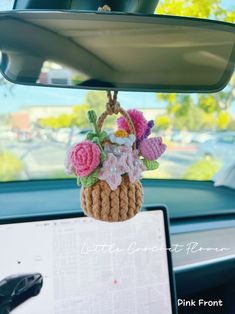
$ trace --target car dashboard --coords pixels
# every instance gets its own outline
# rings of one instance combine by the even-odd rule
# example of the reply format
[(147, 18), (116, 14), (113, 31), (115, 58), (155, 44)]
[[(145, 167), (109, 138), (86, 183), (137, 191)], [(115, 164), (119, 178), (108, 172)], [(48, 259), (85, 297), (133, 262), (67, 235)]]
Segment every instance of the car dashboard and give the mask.
[[(211, 288), (223, 285), (235, 279), (235, 191), (224, 187), (214, 187), (212, 182), (204, 182), (173, 180), (155, 180), (145, 179), (143, 183), (145, 198), (142, 210), (151, 210), (163, 205), (167, 207), (170, 224), (171, 247), (178, 297), (182, 298), (204, 292)], [(81, 214), (79, 190), (74, 179), (65, 179), (63, 180), (44, 180), (1, 183), (0, 196), (0, 219), (21, 219), (27, 217), (33, 217), (37, 219), (45, 215), (50, 216), (62, 214)]]

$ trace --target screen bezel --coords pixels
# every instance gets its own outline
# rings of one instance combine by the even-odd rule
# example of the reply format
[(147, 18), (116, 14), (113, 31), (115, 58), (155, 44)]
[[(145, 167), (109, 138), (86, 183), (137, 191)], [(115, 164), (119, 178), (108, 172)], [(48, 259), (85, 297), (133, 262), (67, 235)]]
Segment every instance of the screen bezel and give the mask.
[[(170, 251), (171, 245), (170, 239), (168, 209), (164, 206), (157, 206), (147, 210), (142, 210), (142, 212), (161, 211), (163, 212), (163, 215), (165, 230), (166, 248), (170, 248), (165, 251), (167, 254), (168, 270), (170, 289), (171, 300), (172, 314), (177, 314), (178, 312), (177, 307), (177, 303), (175, 279), (173, 269), (171, 249)], [(2, 225), (11, 224), (26, 223), (43, 221), (58, 220), (78, 218), (82, 218), (87, 217), (83, 212), (79, 212), (75, 213), (61, 213), (48, 215), (36, 216), (19, 217), (0, 219), (0, 227)]]

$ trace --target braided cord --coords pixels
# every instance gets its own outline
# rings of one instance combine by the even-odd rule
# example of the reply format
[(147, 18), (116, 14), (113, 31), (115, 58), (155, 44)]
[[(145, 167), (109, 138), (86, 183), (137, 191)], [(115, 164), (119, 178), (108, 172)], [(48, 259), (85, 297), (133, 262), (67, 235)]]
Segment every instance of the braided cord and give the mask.
[[(104, 122), (109, 115), (117, 114), (120, 113), (126, 120), (128, 124), (131, 134), (134, 134), (136, 137), (136, 133), (134, 125), (127, 111), (126, 111), (122, 108), (117, 100), (117, 93), (115, 90), (113, 97), (110, 91), (107, 92), (108, 101), (106, 105), (106, 109), (101, 115), (98, 120), (97, 125), (98, 131), (100, 132), (103, 126)], [(136, 143), (134, 143), (133, 146), (134, 150), (136, 147)]]

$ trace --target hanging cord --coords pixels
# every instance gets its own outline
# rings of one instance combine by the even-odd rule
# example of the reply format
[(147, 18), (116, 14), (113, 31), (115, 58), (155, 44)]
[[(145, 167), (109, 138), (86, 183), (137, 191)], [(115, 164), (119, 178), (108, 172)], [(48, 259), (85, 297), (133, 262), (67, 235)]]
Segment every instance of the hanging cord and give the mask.
[(111, 12), (111, 7), (108, 5), (104, 5), (103, 7), (99, 7), (98, 10), (100, 12)]
[[(112, 91), (107, 91), (107, 96), (108, 100), (106, 105), (106, 109), (101, 115), (98, 120), (97, 125), (99, 131), (100, 133), (103, 126), (105, 120), (109, 115), (116, 114), (120, 113), (126, 120), (131, 134), (134, 134), (136, 137), (136, 133), (134, 125), (127, 111), (126, 111), (121, 107), (119, 102), (117, 100), (117, 96), (118, 92), (116, 91), (113, 92), (113, 96), (111, 92)], [(133, 147), (135, 150), (136, 146), (136, 142), (133, 143)]]
[(113, 97), (111, 91), (107, 91), (107, 95), (108, 101), (106, 105), (106, 109), (109, 114), (110, 115), (114, 114), (118, 114), (120, 111), (120, 104), (117, 100), (117, 97), (118, 91), (114, 91), (113, 93)]

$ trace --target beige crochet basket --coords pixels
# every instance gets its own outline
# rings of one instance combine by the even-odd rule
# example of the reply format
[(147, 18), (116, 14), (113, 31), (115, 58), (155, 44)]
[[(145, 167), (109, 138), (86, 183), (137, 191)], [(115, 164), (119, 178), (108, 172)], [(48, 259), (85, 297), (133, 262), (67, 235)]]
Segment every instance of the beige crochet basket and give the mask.
[[(133, 217), (140, 211), (143, 200), (143, 189), (140, 181), (138, 179), (133, 185), (130, 181), (128, 175), (123, 175), (122, 182), (118, 188), (113, 191), (105, 181), (100, 180), (90, 187), (81, 186), (81, 205), (86, 215), (90, 216), (96, 219), (111, 222), (115, 222), (124, 221)], [(110, 115), (119, 113), (124, 116), (128, 124), (131, 133), (135, 135), (135, 129), (131, 119), (126, 111), (121, 107), (117, 101), (117, 93), (114, 93), (113, 99), (110, 92), (109, 95), (109, 100), (106, 106), (105, 112), (99, 117), (97, 125), (100, 132), (101, 130), (105, 119)], [(134, 143), (132, 148), (136, 148), (136, 143)]]

